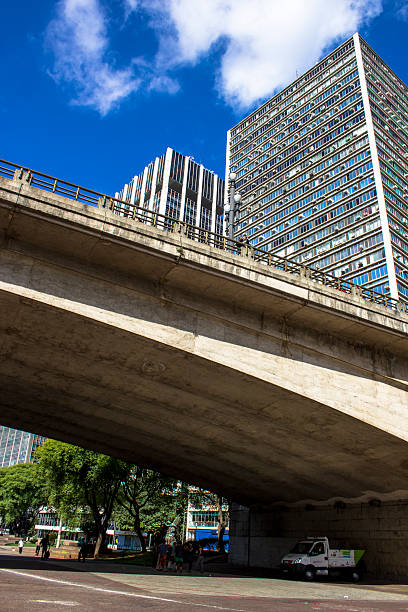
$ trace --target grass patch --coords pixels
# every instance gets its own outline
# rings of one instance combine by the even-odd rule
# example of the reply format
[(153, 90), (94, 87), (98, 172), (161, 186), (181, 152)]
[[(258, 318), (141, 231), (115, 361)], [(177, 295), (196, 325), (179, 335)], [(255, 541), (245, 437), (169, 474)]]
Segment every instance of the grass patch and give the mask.
[[(122, 553), (118, 552), (118, 554), (114, 556), (109, 556), (109, 561), (115, 562), (123, 564), (129, 564), (143, 566), (148, 566), (148, 567), (152, 565), (153, 557), (151, 552), (145, 552), (147, 553), (139, 552), (124, 552)], [(103, 559), (108, 560), (104, 554)]]

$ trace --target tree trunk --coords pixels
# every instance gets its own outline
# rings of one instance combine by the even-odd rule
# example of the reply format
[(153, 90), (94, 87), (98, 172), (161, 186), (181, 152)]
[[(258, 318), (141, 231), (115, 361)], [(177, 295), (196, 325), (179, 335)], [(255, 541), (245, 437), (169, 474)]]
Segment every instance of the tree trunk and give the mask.
[(98, 535), (95, 547), (94, 555), (94, 559), (99, 557), (100, 550), (105, 538), (106, 534), (106, 529), (100, 528), (99, 524), (98, 527)]
[(225, 532), (226, 524), (224, 514), (222, 507), (222, 498), (217, 494), (216, 500), (218, 514), (217, 537), (217, 548), (218, 552), (225, 552), (224, 542), (223, 537)]
[(141, 529), (140, 522), (140, 517), (139, 512), (138, 510), (134, 516), (134, 528), (139, 538), (142, 550), (142, 552), (146, 552), (147, 548), (146, 547), (146, 541)]
[(219, 552), (225, 552), (225, 550), (224, 539), (223, 539), (225, 531), (226, 525), (224, 521), (223, 523), (219, 523), (217, 527), (217, 548)]

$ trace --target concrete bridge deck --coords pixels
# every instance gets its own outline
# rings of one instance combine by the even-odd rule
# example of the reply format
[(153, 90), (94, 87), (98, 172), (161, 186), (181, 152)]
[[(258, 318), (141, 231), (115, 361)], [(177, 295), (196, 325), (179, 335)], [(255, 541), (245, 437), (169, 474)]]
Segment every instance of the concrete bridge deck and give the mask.
[(103, 451), (159, 470), (223, 493), (242, 503), (357, 498), (405, 493), (408, 468), (408, 316), (318, 284), (193, 241), (180, 234), (172, 234), (32, 187), (23, 180), (0, 179), (0, 331), (1, 423)]

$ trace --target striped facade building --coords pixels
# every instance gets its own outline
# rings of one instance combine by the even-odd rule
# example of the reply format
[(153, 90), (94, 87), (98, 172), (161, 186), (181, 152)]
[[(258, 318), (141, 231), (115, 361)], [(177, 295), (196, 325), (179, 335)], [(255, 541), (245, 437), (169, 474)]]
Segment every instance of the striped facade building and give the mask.
[(13, 465), (32, 462), (37, 448), (43, 444), (46, 439), (45, 437), (2, 426), (0, 426), (0, 467), (9, 467)]
[[(215, 233), (223, 234), (223, 213), (224, 181), (213, 172), (207, 169), (201, 164), (197, 164), (191, 157), (183, 155), (168, 147), (166, 153), (156, 159), (143, 169), (145, 170), (137, 175), (119, 192), (115, 193), (115, 197), (126, 202), (131, 206), (138, 206), (149, 210), (187, 223)], [(126, 209), (121, 210), (126, 214)]]
[(355, 34), (311, 69), (240, 122), (227, 133), (226, 176), (235, 173), (235, 188), (242, 198), (234, 217), (234, 238), (247, 232), (252, 245), (382, 293), (395, 299), (408, 301), (408, 88), (359, 35)]

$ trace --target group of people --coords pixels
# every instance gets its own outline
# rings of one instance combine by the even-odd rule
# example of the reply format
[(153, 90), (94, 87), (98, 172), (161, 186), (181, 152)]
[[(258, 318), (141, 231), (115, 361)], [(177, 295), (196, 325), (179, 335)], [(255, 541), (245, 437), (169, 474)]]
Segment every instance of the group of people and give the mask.
[(175, 570), (178, 574), (182, 573), (184, 564), (187, 566), (188, 572), (192, 571), (194, 560), (198, 570), (203, 574), (204, 568), (204, 555), (202, 546), (199, 545), (196, 550), (191, 542), (183, 545), (179, 540), (167, 545), (164, 541), (154, 547), (153, 552), (153, 567), (159, 571)]
[[(38, 538), (36, 543), (35, 552), (35, 556), (39, 556), (40, 551), (41, 549), (41, 559), (48, 559), (50, 555), (49, 549), (50, 547), (49, 540), (49, 536), (47, 535), (42, 538)], [(24, 541), (21, 537), (18, 543), (19, 554), (23, 554)], [(25, 541), (28, 542), (28, 536)]]
[(48, 534), (42, 538), (37, 540), (35, 552), (35, 556), (39, 556), (40, 551), (41, 549), (41, 559), (48, 559), (50, 555), (50, 545), (49, 538)]

